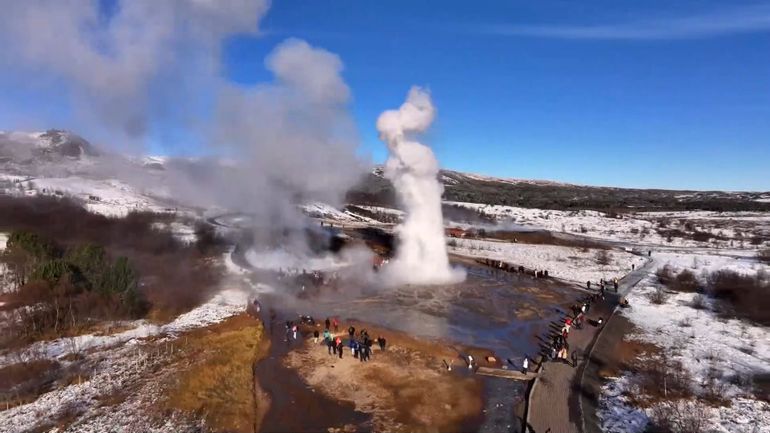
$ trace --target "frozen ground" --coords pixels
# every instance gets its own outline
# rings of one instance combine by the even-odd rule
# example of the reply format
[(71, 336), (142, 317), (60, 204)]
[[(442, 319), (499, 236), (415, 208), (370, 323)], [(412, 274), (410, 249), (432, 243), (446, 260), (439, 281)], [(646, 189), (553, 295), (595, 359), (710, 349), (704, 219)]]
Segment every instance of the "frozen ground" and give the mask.
[(244, 311), (248, 301), (249, 292), (238, 290), (226, 290), (219, 293), (206, 303), (178, 317), (173, 321), (164, 325), (157, 325), (142, 321), (130, 322), (131, 328), (125, 331), (109, 335), (96, 335), (90, 334), (35, 343), (20, 351), (0, 355), (0, 367), (14, 363), (40, 359), (60, 360), (72, 354), (77, 354), (97, 350), (101, 351), (127, 344), (135, 344), (148, 337), (155, 336), (173, 336), (190, 329), (206, 326), (223, 321), (227, 318)]
[[(757, 400), (745, 384), (736, 385), (736, 378), (746, 379), (754, 374), (770, 374), (770, 329), (741, 320), (720, 318), (708, 308), (698, 309), (691, 307), (695, 293), (671, 293), (664, 304), (656, 305), (650, 301), (649, 294), (659, 287), (654, 270), (667, 264), (676, 269), (689, 269), (702, 278), (714, 270), (728, 269), (747, 274), (770, 271), (770, 266), (760, 264), (755, 259), (681, 253), (658, 253), (650, 275), (628, 296), (631, 308), (621, 312), (635, 324), (637, 332), (628, 338), (636, 339), (655, 344), (673, 359), (680, 362), (696, 385), (705, 383), (709, 370), (714, 369), (721, 373), (720, 382), (724, 389), (723, 396), (731, 400), (731, 407), (703, 407), (709, 425), (706, 431), (723, 432), (770, 432), (770, 404)], [(650, 413), (630, 406), (622, 394), (633, 392), (633, 373), (628, 372), (605, 385), (599, 414), (606, 432), (625, 432), (634, 433), (643, 431)]]
[(305, 214), (311, 217), (316, 218), (338, 221), (342, 223), (362, 223), (377, 224), (378, 222), (370, 218), (350, 212), (346, 210), (340, 210), (330, 205), (319, 202), (314, 202), (299, 206), (300, 208)]
[[(623, 214), (622, 218), (610, 217), (601, 212), (589, 210), (564, 211), (536, 209), (462, 202), (444, 202), (452, 205), (470, 209), (493, 218), (500, 223), (506, 223), (558, 232), (570, 233), (592, 238), (620, 242), (671, 247), (737, 247), (755, 234), (770, 234), (770, 213), (754, 212), (725, 212), (721, 213), (700, 211), (688, 212), (640, 212)], [(673, 237), (670, 241), (657, 230), (675, 229), (689, 231), (684, 227), (687, 222), (690, 234), (694, 230), (722, 238), (701, 242), (689, 238)], [(665, 228), (659, 224), (662, 219), (667, 221)]]
[(614, 278), (620, 278), (631, 271), (632, 265), (640, 266), (644, 264), (646, 259), (627, 252), (614, 250), (608, 252), (610, 262), (606, 265), (602, 265), (597, 262), (597, 254), (598, 250), (549, 245), (534, 245), (471, 239), (454, 239), (449, 242), (449, 252), (460, 255), (477, 258), (485, 258), (499, 260), (529, 269), (548, 270), (550, 276), (574, 282), (583, 285), (588, 281), (597, 282), (601, 279), (610, 280)]

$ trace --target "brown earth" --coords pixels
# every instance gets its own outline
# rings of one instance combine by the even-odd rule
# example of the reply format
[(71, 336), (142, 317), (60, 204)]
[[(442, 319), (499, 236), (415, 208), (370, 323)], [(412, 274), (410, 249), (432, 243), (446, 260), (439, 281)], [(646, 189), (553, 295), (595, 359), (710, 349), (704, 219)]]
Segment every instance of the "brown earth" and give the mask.
[[(372, 415), (373, 428), (378, 431), (408, 432), (463, 431), (480, 416), (482, 407), (482, 384), (477, 378), (466, 374), (466, 365), (459, 354), (471, 354), (487, 366), (484, 357), (492, 353), (481, 349), (467, 348), (438, 341), (417, 339), (406, 334), (377, 327), (361, 322), (348, 321), (340, 325), (340, 337), (347, 343), (347, 328), (352, 324), (357, 330), (366, 329), (371, 338), (384, 336), (388, 343), (385, 352), (375, 345), (371, 360), (363, 363), (352, 356), (349, 347), (345, 347), (342, 359), (329, 354), (323, 342), (313, 345), (310, 328), (304, 329), (308, 341), (301, 349), (290, 352), (285, 359), (286, 365), (296, 371), (313, 388), (334, 399), (353, 403), (357, 410)], [(444, 366), (444, 361), (455, 366), (450, 373)]]
[(262, 324), (260, 321), (244, 313), (208, 327), (191, 331), (177, 338), (179, 363), (174, 367), (178, 372), (168, 379), (162, 406), (167, 410), (180, 411), (204, 420), (208, 429), (213, 432), (251, 433), (258, 431), (261, 420), (269, 405), (260, 392), (254, 379), (253, 370), (255, 362), (267, 353)]

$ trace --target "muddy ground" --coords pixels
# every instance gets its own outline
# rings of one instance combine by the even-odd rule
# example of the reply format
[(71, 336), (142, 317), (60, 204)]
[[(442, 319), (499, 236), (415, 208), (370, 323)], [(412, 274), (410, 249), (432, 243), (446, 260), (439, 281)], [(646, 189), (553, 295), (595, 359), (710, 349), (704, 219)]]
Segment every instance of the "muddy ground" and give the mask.
[[(296, 371), (311, 387), (327, 397), (354, 404), (357, 411), (371, 415), (373, 428), (377, 431), (408, 432), (457, 431), (477, 430), (482, 414), (482, 383), (479, 377), (468, 372), (463, 356), (472, 354), (486, 365), (491, 365), (482, 360), (491, 352), (481, 349), (464, 347), (437, 340), (419, 339), (406, 334), (359, 322), (345, 321), (337, 334), (346, 342), (349, 338), (345, 330), (352, 325), (359, 331), (365, 328), (371, 337), (386, 336), (387, 345), (384, 351), (375, 345), (371, 359), (366, 363), (352, 356), (351, 350), (345, 346), (342, 359), (329, 353), (323, 342), (313, 343), (312, 329), (322, 330), (323, 326), (305, 327), (305, 342), (296, 350), (289, 352), (284, 361), (286, 366)], [(447, 370), (446, 365), (453, 365), (452, 371)]]

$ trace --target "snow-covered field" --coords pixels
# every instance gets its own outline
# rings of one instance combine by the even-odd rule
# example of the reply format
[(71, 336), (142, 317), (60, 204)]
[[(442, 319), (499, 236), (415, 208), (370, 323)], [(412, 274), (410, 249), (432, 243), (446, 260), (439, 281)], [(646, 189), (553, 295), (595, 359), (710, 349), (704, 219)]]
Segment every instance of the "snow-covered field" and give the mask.
[(50, 341), (41, 341), (33, 344), (21, 351), (0, 355), (0, 367), (14, 363), (42, 359), (59, 360), (69, 355), (97, 350), (104, 350), (127, 344), (139, 344), (142, 339), (153, 336), (166, 336), (170, 337), (191, 329), (208, 326), (222, 321), (245, 310), (249, 296), (249, 292), (240, 290), (225, 290), (217, 294), (207, 302), (192, 310), (179, 316), (171, 322), (164, 325), (157, 325), (141, 320), (129, 323), (132, 328), (118, 333), (107, 335), (97, 335), (89, 334), (68, 338), (61, 338)]
[(579, 248), (549, 245), (534, 245), (470, 239), (457, 239), (450, 242), (448, 248), (451, 253), (470, 257), (500, 260), (518, 266), (523, 266), (528, 269), (548, 270), (550, 276), (578, 283), (582, 285), (588, 281), (597, 282), (601, 279), (609, 280), (622, 277), (632, 270), (632, 265), (641, 266), (646, 262), (645, 258), (622, 251), (609, 251), (609, 261), (608, 265), (602, 265), (597, 262), (597, 250), (584, 250)]
[[(670, 293), (665, 303), (658, 305), (651, 302), (649, 295), (660, 286), (653, 271), (661, 266), (668, 265), (677, 270), (688, 269), (703, 278), (710, 272), (727, 269), (746, 274), (770, 271), (770, 266), (760, 264), (755, 259), (680, 253), (657, 253), (652, 273), (628, 295), (631, 308), (621, 312), (633, 322), (637, 330), (630, 338), (652, 343), (659, 347), (672, 359), (679, 362), (697, 386), (704, 383), (710, 371), (720, 371), (723, 397), (730, 399), (732, 406), (716, 408), (700, 405), (709, 426), (705, 431), (724, 432), (770, 432), (770, 404), (757, 400), (745, 385), (736, 385), (735, 377), (746, 379), (753, 374), (770, 374), (770, 329), (741, 320), (720, 318), (708, 308), (698, 309), (692, 306), (693, 299), (699, 295), (692, 293)], [(600, 403), (600, 414), (605, 432), (643, 432), (651, 412), (630, 406), (623, 394), (634, 392), (634, 373), (627, 372), (605, 385)]]
[(350, 212), (346, 210), (340, 210), (330, 205), (319, 202), (313, 202), (307, 204), (301, 205), (300, 208), (305, 214), (311, 217), (316, 218), (338, 221), (342, 223), (361, 223), (376, 224), (378, 222), (370, 218)]
[[(736, 226), (740, 224), (746, 240), (753, 233), (770, 234), (770, 213), (752, 212), (725, 212), (721, 213), (700, 211), (688, 212), (641, 212), (624, 214), (622, 218), (610, 217), (601, 212), (589, 210), (566, 211), (537, 209), (463, 202), (444, 202), (447, 204), (467, 208), (491, 217), (499, 222), (512, 223), (520, 226), (574, 234), (591, 238), (645, 245), (653, 245), (671, 247), (736, 247), (743, 239), (737, 237)], [(670, 240), (659, 233), (658, 229), (664, 230), (669, 228), (684, 229), (682, 221), (690, 221), (693, 229), (727, 239), (699, 242), (688, 238), (674, 237)], [(660, 227), (660, 219), (670, 220), (667, 227)], [(730, 224), (735, 227), (723, 227)]]

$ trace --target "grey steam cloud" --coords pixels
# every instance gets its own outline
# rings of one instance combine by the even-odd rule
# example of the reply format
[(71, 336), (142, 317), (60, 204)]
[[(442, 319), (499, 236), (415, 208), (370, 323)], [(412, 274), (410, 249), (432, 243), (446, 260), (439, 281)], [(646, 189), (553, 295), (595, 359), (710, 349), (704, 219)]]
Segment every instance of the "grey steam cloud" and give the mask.
[(155, 126), (193, 132), (213, 153), (226, 156), (225, 163), (220, 159), (177, 160), (169, 166), (166, 180), (174, 196), (202, 206), (216, 205), (256, 213), (259, 218), (284, 221), (299, 218), (293, 208), (296, 201), (319, 200), (338, 205), (345, 191), (361, 176), (365, 166), (356, 155), (358, 140), (348, 109), (351, 92), (341, 76), (343, 64), (337, 55), (294, 38), (277, 45), (264, 63), (274, 80), (248, 87), (233, 84), (222, 77), (222, 43), (228, 38), (241, 33), (258, 33), (259, 22), (269, 8), (268, 0), (118, 0), (109, 12), (96, 0), (32, 0), (5, 2), (0, 17), (0, 66), (19, 77), (29, 73), (28, 87), (33, 88), (37, 79), (60, 83), (79, 121), (76, 132), (110, 144), (144, 143)]

